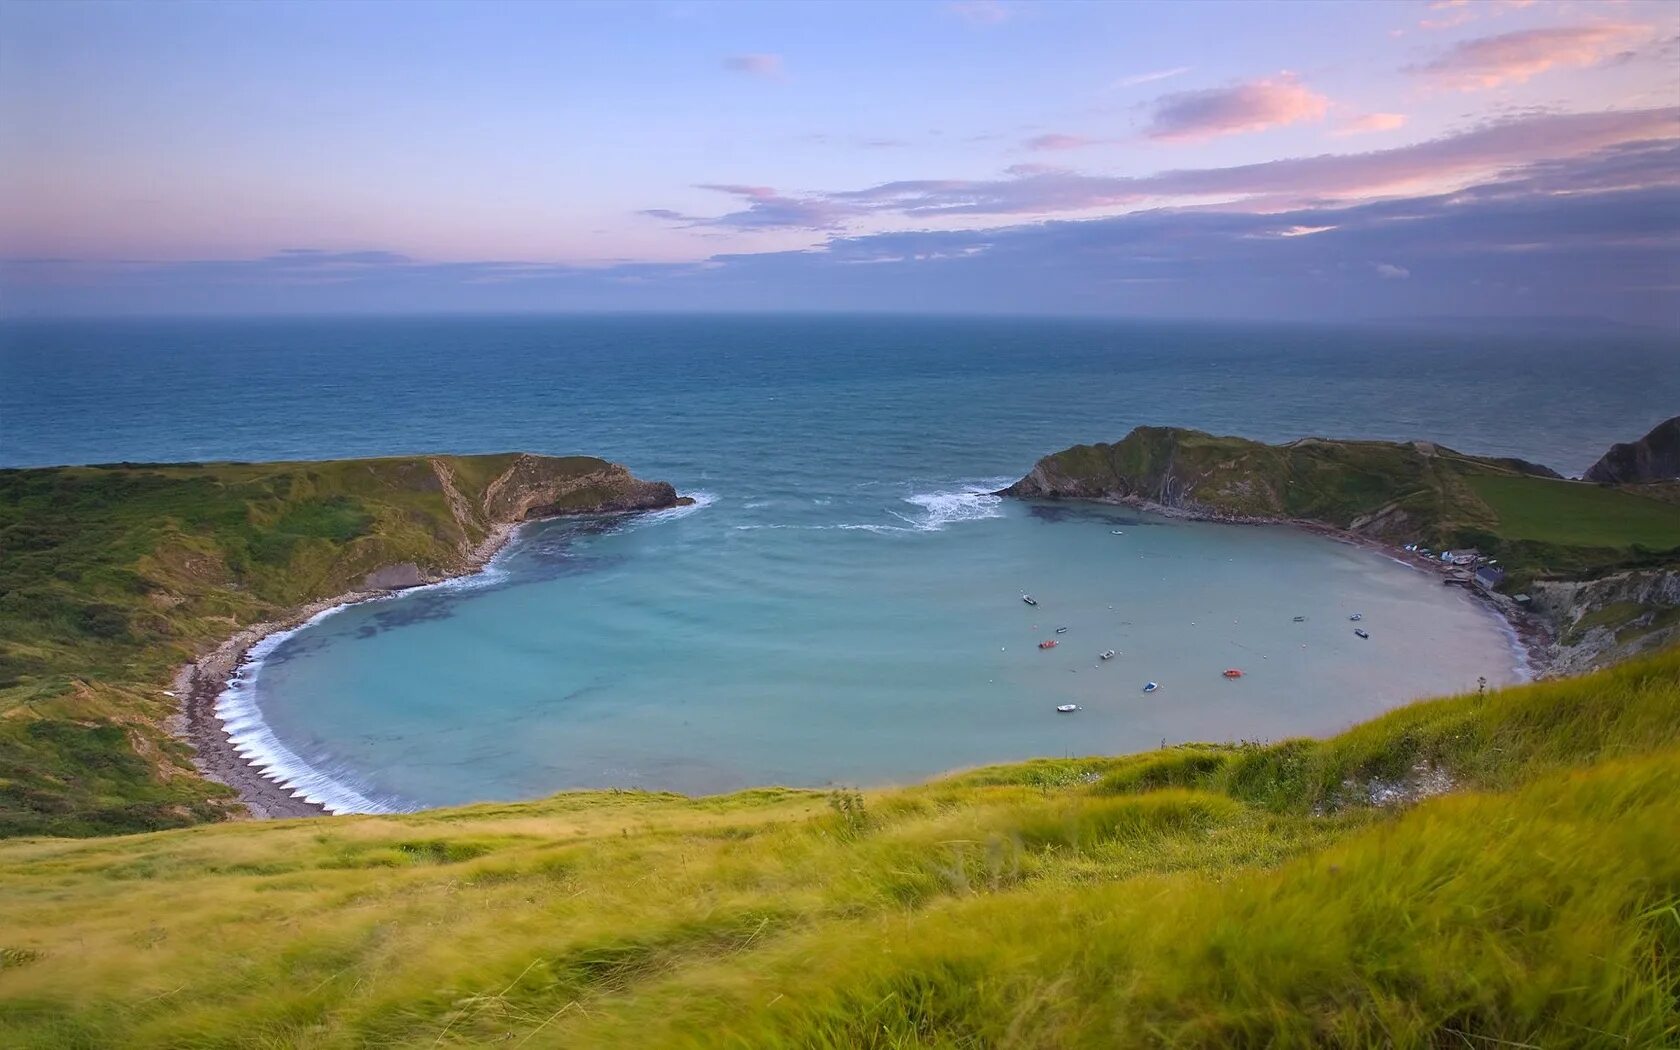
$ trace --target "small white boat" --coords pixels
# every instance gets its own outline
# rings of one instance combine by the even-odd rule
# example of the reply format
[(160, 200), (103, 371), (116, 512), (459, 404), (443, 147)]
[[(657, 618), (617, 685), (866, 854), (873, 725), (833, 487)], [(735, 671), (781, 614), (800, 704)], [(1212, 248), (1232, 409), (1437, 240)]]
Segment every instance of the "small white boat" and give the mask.
[(1100, 659), (1105, 660), (1105, 661), (1114, 658), (1116, 654), (1113, 649), (1103, 650), (1099, 655)]
[(1363, 619), (1362, 613), (1354, 613), (1349, 617), (1350, 621), (1357, 622)]
[(1119, 536), (1124, 534), (1122, 530), (1111, 530), (1111, 535)]
[(1080, 707), (1074, 704), (1063, 704), (1056, 707), (1057, 713), (1071, 713), (1079, 711)]
[(1037, 600), (1029, 594), (1023, 594), (1020, 599), (1028, 605), (1035, 606), (1038, 604)]
[(1068, 627), (1066, 626), (1059, 626), (1055, 628), (1055, 633), (1058, 634), (1067, 633)]
[(1369, 634), (1365, 630), (1356, 628), (1354, 632), (1357, 636), (1363, 639), (1369, 639)]
[(1143, 688), (1143, 693), (1151, 693), (1158, 690), (1160, 688), (1159, 684), (1153, 681), (1149, 681)]

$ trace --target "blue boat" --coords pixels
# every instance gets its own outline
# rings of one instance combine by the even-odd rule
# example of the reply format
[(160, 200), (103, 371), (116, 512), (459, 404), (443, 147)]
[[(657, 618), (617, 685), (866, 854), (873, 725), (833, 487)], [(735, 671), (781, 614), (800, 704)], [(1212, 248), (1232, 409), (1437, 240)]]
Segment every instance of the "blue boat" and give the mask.
[(1157, 682), (1151, 681), (1144, 686), (1143, 691), (1145, 693), (1151, 693), (1159, 689), (1160, 687)]

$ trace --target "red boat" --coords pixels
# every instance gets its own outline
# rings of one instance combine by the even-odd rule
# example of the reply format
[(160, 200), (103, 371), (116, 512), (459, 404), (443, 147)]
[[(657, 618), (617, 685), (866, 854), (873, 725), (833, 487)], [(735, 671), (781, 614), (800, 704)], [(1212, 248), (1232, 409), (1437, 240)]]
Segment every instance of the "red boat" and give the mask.
[(1223, 671), (1223, 676), (1229, 679), (1236, 679), (1243, 676), (1244, 672), (1239, 669), (1233, 668)]
[(1059, 643), (1054, 640), (1047, 640), (1039, 643), (1038, 647), (1042, 650), (1047, 650), (1056, 647)]

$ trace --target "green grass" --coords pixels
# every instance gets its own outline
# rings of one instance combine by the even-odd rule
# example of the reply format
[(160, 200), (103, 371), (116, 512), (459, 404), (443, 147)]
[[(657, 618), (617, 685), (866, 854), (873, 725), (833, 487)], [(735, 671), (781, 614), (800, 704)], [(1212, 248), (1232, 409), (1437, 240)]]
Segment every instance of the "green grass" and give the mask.
[(1467, 478), (1473, 491), (1493, 509), (1498, 519), (1496, 531), (1506, 538), (1581, 547), (1617, 548), (1644, 547), (1655, 551), (1680, 547), (1680, 508), (1629, 491), (1576, 482), (1527, 477), (1487, 475)]
[[(0, 1044), (9, 1047), (715, 1046), (789, 1047), (1671, 1046), (1680, 1032), (1680, 649), (1587, 676), (1411, 705), (1329, 740), (1243, 746), (1182, 746), (1127, 757), (1048, 760), (980, 769), (909, 789), (829, 793), (772, 789), (701, 799), (636, 792), (597, 792), (412, 815), (211, 826), (100, 840), (18, 840), (0, 845)], [(1373, 805), (1390, 788), (1410, 803)]]
[[(0, 834), (104, 834), (184, 825), (225, 815), (231, 794), (195, 775), (185, 748), (161, 729), (176, 702), (162, 694), (175, 670), (245, 625), (273, 617), (303, 602), (343, 593), (380, 566), (412, 561), (428, 573), (454, 571), (494, 523), (485, 502), (488, 486), (517, 462), (510, 455), (421, 457), (310, 463), (141, 465), (0, 470)], [(578, 457), (519, 459), (530, 479), (563, 482), (594, 473), (608, 465), (598, 459)], [(451, 473), (465, 503), (459, 514), (445, 494), (432, 463)], [(590, 484), (567, 497), (581, 504), (613, 494)]]

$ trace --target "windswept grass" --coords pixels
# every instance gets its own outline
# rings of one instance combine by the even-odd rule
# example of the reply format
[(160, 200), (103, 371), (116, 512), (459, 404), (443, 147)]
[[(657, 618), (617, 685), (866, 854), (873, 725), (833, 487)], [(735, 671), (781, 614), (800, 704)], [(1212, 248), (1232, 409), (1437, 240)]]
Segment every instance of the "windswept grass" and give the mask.
[(21, 840), (0, 845), (0, 1045), (26, 1047), (696, 1046), (781, 1047), (1674, 1046), (1680, 1031), (1680, 650), (1589, 676), (1416, 704), (1331, 739), (1244, 747), (1186, 746), (1119, 758), (1049, 760), (981, 769), (917, 787), (877, 792), (756, 791), (702, 800), (635, 792), (572, 793), (541, 801), (398, 816), (205, 827), (105, 840)]

